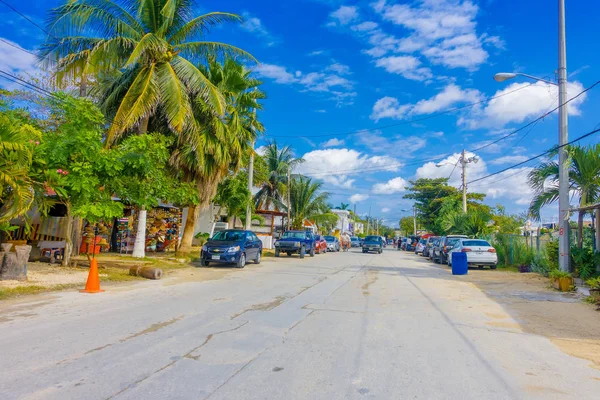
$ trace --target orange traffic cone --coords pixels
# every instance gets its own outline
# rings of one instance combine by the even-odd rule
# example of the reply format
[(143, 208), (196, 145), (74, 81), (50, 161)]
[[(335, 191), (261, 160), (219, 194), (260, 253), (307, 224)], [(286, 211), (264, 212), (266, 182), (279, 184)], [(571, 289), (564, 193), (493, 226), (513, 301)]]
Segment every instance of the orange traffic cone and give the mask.
[(80, 292), (85, 293), (99, 293), (105, 291), (100, 289), (100, 283), (99, 276), (97, 259), (92, 258), (90, 264), (89, 274), (87, 279), (86, 286), (84, 290), (80, 290)]

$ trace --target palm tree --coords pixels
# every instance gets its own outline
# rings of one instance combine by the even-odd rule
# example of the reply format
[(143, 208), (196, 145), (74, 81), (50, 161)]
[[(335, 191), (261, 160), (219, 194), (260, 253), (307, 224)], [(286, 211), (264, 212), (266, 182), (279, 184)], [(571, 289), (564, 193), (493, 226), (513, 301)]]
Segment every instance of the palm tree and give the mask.
[[(598, 201), (600, 197), (600, 143), (589, 147), (571, 146), (567, 148), (569, 168), (569, 181), (570, 191), (576, 192), (579, 197), (579, 207)], [(529, 185), (534, 189), (535, 195), (529, 207), (529, 212), (532, 217), (539, 220), (542, 207), (557, 201), (559, 196), (558, 165), (557, 161), (549, 161), (542, 164), (530, 172), (528, 176)], [(578, 215), (578, 248), (583, 246), (583, 225), (584, 211), (580, 211)]]
[[(240, 22), (240, 17), (234, 14), (217, 12), (194, 16), (195, 0), (69, 0), (51, 11), (47, 29), (50, 34), (40, 55), (41, 59), (57, 63), (56, 81), (59, 86), (64, 86), (78, 81), (84, 87), (88, 79), (102, 80), (105, 84), (100, 90), (103, 112), (112, 119), (106, 138), (107, 144), (111, 144), (126, 132), (136, 128), (142, 133), (146, 132), (151, 117), (160, 115), (173, 131), (180, 133), (187, 127), (192, 115), (192, 103), (200, 100), (220, 115), (225, 114), (226, 100), (202, 69), (196, 66), (194, 62), (205, 62), (208, 57), (216, 55), (238, 55), (252, 59), (251, 55), (238, 48), (227, 44), (205, 40), (205, 34), (214, 26), (227, 22)], [(187, 89), (194, 91), (192, 96)]]
[(336, 209), (341, 210), (349, 210), (349, 208), (350, 204), (344, 203), (342, 202), (340, 206), (335, 207)]
[[(309, 178), (303, 176), (292, 179), (290, 187), (290, 215), (294, 229), (301, 229), (304, 219), (317, 219), (324, 218), (322, 215), (328, 213), (329, 209), (327, 202), (329, 195), (327, 192), (321, 192), (322, 183), (314, 182)], [(286, 207), (282, 203), (281, 207)]]
[(269, 210), (273, 205), (276, 210), (281, 210), (285, 206), (281, 206), (287, 201), (284, 200), (287, 188), (287, 178), (288, 170), (292, 170), (296, 166), (304, 162), (303, 158), (295, 158), (293, 154), (291, 146), (279, 147), (275, 140), (266, 146), (265, 152), (262, 157), (267, 166), (268, 176), (266, 180), (261, 183), (259, 191), (255, 195), (254, 200), (256, 209)]
[[(250, 71), (236, 61), (229, 59), (222, 64), (211, 58), (207, 67), (198, 67), (223, 96), (226, 102), (225, 115), (221, 114), (212, 107), (203, 102), (194, 102), (192, 107), (193, 119), (188, 129), (179, 135), (176, 147), (171, 157), (171, 163), (178, 173), (177, 178), (197, 185), (199, 198), (197, 204), (188, 204), (189, 209), (179, 252), (185, 254), (191, 250), (195, 221), (201, 210), (207, 209), (216, 193), (218, 185), (226, 176), (239, 170), (245, 155), (252, 151), (251, 144), (263, 129), (255, 114), (255, 110), (263, 109), (260, 102), (266, 96), (257, 88), (263, 83), (250, 76)], [(199, 92), (192, 91), (189, 96), (195, 99)]]

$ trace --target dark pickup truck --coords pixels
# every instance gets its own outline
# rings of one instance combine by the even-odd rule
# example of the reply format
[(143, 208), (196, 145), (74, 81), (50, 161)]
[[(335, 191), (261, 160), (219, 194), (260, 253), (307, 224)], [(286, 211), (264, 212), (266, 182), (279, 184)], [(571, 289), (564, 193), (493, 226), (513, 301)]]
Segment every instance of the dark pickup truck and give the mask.
[(315, 254), (315, 238), (311, 231), (287, 231), (283, 233), (282, 237), (275, 242), (275, 257), (279, 257), (281, 253), (287, 253), (289, 257), (293, 254), (299, 254), (300, 258), (304, 258), (307, 253), (313, 258)]

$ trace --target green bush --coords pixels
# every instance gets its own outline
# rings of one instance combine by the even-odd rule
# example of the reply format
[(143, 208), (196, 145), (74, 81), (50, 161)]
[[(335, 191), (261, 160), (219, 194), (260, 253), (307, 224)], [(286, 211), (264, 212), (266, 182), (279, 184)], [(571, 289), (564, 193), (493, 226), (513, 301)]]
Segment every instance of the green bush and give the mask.
[(530, 266), (532, 271), (540, 274), (546, 277), (548, 277), (550, 271), (550, 267), (549, 262), (546, 256), (542, 253), (537, 253), (533, 258)]
[(580, 278), (585, 280), (593, 277), (596, 272), (595, 266), (598, 259), (598, 255), (595, 255), (591, 247), (585, 247), (581, 248), (573, 247), (571, 249), (571, 257), (575, 272)]
[(586, 280), (586, 285), (587, 285), (592, 289), (600, 289), (600, 277), (598, 278), (594, 278)]
[(550, 270), (558, 269), (559, 265), (558, 259), (559, 257), (559, 244), (558, 240), (553, 240), (555, 241), (548, 242), (545, 249), (546, 255), (549, 265)]
[(573, 276), (569, 273), (564, 271), (558, 270), (560, 269), (556, 269), (551, 271), (550, 270), (549, 277), (552, 279), (556, 279), (572, 277)]

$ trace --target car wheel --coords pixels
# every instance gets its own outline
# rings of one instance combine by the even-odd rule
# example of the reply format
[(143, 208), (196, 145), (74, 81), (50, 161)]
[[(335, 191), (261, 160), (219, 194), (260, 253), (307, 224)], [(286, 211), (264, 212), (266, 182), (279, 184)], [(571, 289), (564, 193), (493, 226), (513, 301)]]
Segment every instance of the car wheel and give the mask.
[(257, 256), (255, 260), (255, 264), (260, 264), (262, 255), (261, 253), (263, 252), (259, 251)]
[(280, 257), (280, 253), (279, 249), (276, 249), (275, 252), (275, 257)]
[(311, 247), (310, 254), (309, 253), (310, 257), (314, 257), (315, 255), (315, 251), (314, 247)]
[(200, 266), (205, 267), (209, 265), (209, 262), (202, 258), (200, 260)]
[(245, 253), (242, 253), (236, 265), (238, 269), (239, 268), (244, 268), (246, 264), (246, 258)]
[(489, 267), (492, 269), (493, 270), (497, 269), (497, 265), (493, 265)]
[(288, 257), (291, 257), (292, 256), (292, 252), (287, 252)]
[(305, 256), (306, 250), (304, 246), (302, 246), (300, 250), (300, 251), (299, 255), (302, 260)]

